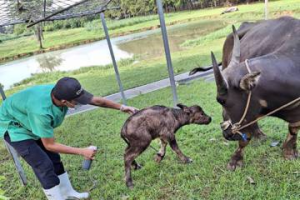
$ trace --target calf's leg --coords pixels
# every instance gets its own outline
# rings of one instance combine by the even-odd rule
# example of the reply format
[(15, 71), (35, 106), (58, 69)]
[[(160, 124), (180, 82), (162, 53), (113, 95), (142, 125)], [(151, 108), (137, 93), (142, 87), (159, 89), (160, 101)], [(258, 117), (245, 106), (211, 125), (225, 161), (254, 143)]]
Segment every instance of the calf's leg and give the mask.
[(159, 151), (155, 157), (155, 161), (158, 163), (160, 163), (163, 159), (165, 155), (167, 143), (165, 140), (161, 139), (161, 147)]
[(138, 170), (142, 168), (142, 166), (135, 161), (137, 160), (133, 160), (132, 165), (134, 169), (134, 170)]
[(289, 124), (289, 132), (285, 141), (283, 145), (283, 154), (285, 159), (289, 160), (296, 159), (298, 157), (297, 144), (297, 133), (300, 128), (300, 126), (294, 126), (293, 124)]
[(139, 142), (141, 143), (137, 143), (137, 145), (132, 145), (127, 148), (124, 155), (125, 171), (125, 176), (126, 186), (131, 189), (133, 188), (133, 182), (131, 176), (131, 165), (135, 165), (136, 164), (138, 165), (135, 160), (135, 159), (149, 146), (150, 142), (144, 143)]
[(185, 163), (191, 163), (192, 161), (193, 160), (183, 154), (179, 148), (177, 144), (177, 142), (175, 138), (175, 136), (171, 138), (169, 142), (170, 145), (173, 151), (175, 151), (178, 156), (182, 162), (183, 161)]

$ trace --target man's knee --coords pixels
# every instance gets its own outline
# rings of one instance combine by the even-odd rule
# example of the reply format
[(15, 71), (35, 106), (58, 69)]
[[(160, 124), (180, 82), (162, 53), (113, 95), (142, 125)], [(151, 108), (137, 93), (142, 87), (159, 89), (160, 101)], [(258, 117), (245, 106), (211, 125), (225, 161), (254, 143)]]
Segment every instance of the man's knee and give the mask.
[(47, 150), (44, 146), (41, 140), (38, 140), (37, 143), (40, 147), (48, 156), (52, 162), (54, 167), (54, 172), (55, 170), (56, 175), (60, 175), (64, 173), (65, 173), (64, 167), (60, 157), (59, 153), (52, 152)]
[(60, 182), (58, 176), (55, 171), (53, 164), (49, 158), (47, 159), (41, 159), (44, 161), (36, 164), (38, 165), (32, 166), (32, 167), (36, 175), (44, 189), (49, 189), (57, 185), (59, 185)]
[(54, 168), (54, 172), (55, 170), (56, 175), (58, 175), (58, 176), (66, 172), (65, 171), (65, 170), (62, 162), (60, 161), (58, 162), (53, 162)]
[(37, 177), (44, 189), (49, 189), (59, 184), (59, 180), (57, 172), (61, 173), (63, 169), (62, 163), (58, 160), (59, 161), (54, 168), (54, 164), (45, 151), (41, 149), (39, 145), (37, 145), (36, 141), (32, 140), (26, 140), (18, 142), (11, 142), (9, 136), (5, 138), (14, 148), (18, 153), (32, 168)]

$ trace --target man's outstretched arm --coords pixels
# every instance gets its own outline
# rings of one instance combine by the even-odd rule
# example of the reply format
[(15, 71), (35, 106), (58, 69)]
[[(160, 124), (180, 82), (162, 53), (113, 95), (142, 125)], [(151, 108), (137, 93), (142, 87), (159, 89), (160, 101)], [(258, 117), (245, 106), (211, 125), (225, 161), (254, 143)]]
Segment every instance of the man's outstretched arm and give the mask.
[(120, 110), (129, 114), (132, 114), (139, 110), (136, 108), (124, 105), (111, 101), (101, 97), (93, 97), (90, 104), (93, 105), (101, 107), (109, 108), (113, 109)]

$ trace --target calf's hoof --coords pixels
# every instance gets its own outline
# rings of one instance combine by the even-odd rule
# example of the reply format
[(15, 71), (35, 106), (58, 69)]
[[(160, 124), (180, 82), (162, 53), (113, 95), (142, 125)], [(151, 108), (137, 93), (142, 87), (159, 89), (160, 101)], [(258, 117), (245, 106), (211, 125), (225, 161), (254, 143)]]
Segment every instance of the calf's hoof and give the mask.
[(236, 168), (244, 166), (243, 165), (243, 160), (231, 160), (227, 165), (227, 169), (231, 171), (235, 171), (236, 169)]
[(164, 157), (159, 154), (157, 154), (154, 159), (156, 161), (154, 162), (160, 163), (162, 160), (163, 158)]
[(185, 164), (189, 164), (193, 162), (193, 160), (191, 158), (187, 157), (186, 157), (184, 161)]
[(134, 170), (138, 170), (142, 168), (143, 167), (139, 164), (137, 164), (134, 166)]
[(285, 151), (284, 152), (284, 158), (287, 160), (294, 160), (298, 158), (299, 156), (299, 154), (297, 150), (287, 150)]
[(128, 189), (132, 190), (134, 188), (134, 184), (131, 182), (126, 182), (126, 187), (127, 185)]

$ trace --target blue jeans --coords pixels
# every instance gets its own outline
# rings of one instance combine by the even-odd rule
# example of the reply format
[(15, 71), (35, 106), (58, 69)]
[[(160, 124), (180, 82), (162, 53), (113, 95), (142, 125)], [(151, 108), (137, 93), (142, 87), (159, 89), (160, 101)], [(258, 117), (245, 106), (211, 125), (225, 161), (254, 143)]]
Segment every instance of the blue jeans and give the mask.
[(6, 132), (4, 138), (18, 153), (32, 168), (36, 176), (44, 189), (49, 189), (59, 184), (60, 182), (58, 176), (65, 173), (64, 167), (59, 154), (46, 150), (41, 140), (35, 140), (31, 139), (15, 142), (11, 142), (8, 132), (7, 134)]

